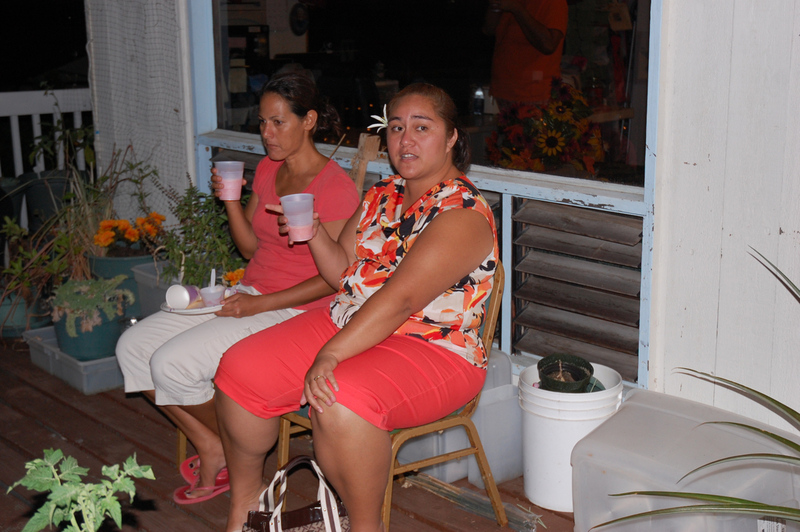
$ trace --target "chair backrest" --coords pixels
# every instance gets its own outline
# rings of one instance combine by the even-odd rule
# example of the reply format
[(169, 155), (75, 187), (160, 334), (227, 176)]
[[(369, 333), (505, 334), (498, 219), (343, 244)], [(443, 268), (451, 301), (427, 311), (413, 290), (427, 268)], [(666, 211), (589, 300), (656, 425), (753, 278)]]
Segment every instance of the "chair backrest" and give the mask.
[[(492, 292), (489, 299), (485, 305), (485, 316), (481, 338), (488, 356), (491, 351), (498, 320), (505, 280), (505, 275), (502, 263), (498, 259), (496, 270), (494, 275)], [(465, 406), (458, 414), (462, 416), (470, 417), (477, 406), (480, 398), (480, 393), (469, 402)]]
[(504, 287), (505, 278), (504, 269), (502, 264), (498, 259), (496, 270), (494, 275), (492, 292), (489, 299), (485, 305), (485, 317), (482, 334), (482, 341), (487, 351), (487, 356), (491, 349), (497, 325)]

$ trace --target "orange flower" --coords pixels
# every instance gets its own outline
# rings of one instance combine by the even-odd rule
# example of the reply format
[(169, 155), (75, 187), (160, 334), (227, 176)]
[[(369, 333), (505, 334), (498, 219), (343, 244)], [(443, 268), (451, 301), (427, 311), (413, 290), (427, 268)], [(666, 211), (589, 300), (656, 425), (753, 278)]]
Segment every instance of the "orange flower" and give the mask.
[(106, 247), (110, 245), (115, 240), (115, 235), (114, 231), (104, 231), (100, 230), (94, 237), (94, 243), (101, 247)]
[(131, 242), (137, 242), (140, 237), (139, 231), (129, 226), (124, 232), (124, 238)]
[(115, 228), (117, 224), (116, 220), (104, 220), (100, 222), (100, 228), (98, 232), (103, 231), (111, 231)]
[(245, 272), (244, 268), (240, 268), (234, 271), (226, 272), (223, 276), (223, 280), (227, 282), (229, 286), (234, 286), (239, 283), (239, 282), (243, 277)]
[(149, 214), (149, 217), (158, 225), (159, 225), (164, 221), (166, 220), (166, 217), (154, 211)]
[(127, 232), (132, 227), (130, 222), (127, 220), (122, 219), (124, 220), (117, 220), (117, 228), (123, 233)]

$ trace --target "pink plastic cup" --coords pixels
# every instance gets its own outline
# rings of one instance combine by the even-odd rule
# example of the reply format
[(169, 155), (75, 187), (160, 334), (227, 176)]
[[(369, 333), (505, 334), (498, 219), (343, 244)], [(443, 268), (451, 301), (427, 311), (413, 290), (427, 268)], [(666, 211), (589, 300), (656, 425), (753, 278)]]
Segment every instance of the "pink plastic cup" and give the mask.
[(288, 221), (289, 235), (290, 239), (295, 242), (302, 242), (310, 240), (313, 236), (313, 222), (314, 194), (301, 193), (284, 196), (280, 198), (284, 213)]
[(241, 199), (243, 173), (244, 171), (244, 162), (238, 161), (218, 161), (214, 163), (219, 175), (222, 179), (223, 188), (220, 193), (220, 199), (223, 201), (236, 201)]
[(172, 285), (167, 289), (166, 296), (166, 303), (170, 308), (178, 310), (185, 310), (193, 303), (197, 301), (200, 297), (200, 290), (198, 287), (189, 285), (185, 286), (179, 285)]

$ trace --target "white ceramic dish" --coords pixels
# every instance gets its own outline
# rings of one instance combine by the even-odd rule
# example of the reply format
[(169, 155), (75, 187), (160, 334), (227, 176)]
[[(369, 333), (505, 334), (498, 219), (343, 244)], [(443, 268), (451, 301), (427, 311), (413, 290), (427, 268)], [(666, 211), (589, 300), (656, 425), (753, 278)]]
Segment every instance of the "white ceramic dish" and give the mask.
[(215, 312), (221, 310), (223, 305), (217, 305), (210, 307), (204, 307), (188, 309), (176, 309), (168, 306), (165, 301), (161, 306), (161, 310), (172, 313), (176, 314), (185, 315), (201, 315)]

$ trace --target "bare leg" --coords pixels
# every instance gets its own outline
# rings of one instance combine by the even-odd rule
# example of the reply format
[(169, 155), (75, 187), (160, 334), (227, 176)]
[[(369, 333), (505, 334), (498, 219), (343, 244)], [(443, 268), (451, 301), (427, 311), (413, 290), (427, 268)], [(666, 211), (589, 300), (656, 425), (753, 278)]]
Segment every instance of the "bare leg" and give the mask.
[(389, 433), (372, 425), (342, 405), (335, 403), (332, 407), (326, 408), (323, 414), (313, 413), (313, 433), (315, 454), (323, 472), (341, 497), (349, 514), (353, 532), (378, 532), (383, 530), (381, 510), (388, 479), (389, 464), (391, 457), (391, 443)]
[[(188, 498), (198, 497), (207, 494), (208, 490), (198, 489), (202, 487), (210, 487), (214, 486), (217, 474), (226, 466), (216, 418), (215, 400), (213, 399), (201, 405), (182, 406), (178, 405), (157, 405), (184, 433), (197, 450), (200, 457), (200, 479), (198, 483), (198, 488), (186, 494)], [(153, 390), (141, 392), (155, 405), (155, 395)]]
[(239, 532), (246, 521), (248, 511), (258, 509), (258, 497), (266, 486), (263, 479), (263, 472), (266, 455), (278, 438), (279, 418), (264, 419), (251, 414), (218, 389), (216, 406), (218, 415), (220, 432), (230, 477), (231, 491), (231, 502), (226, 528), (226, 532)]

